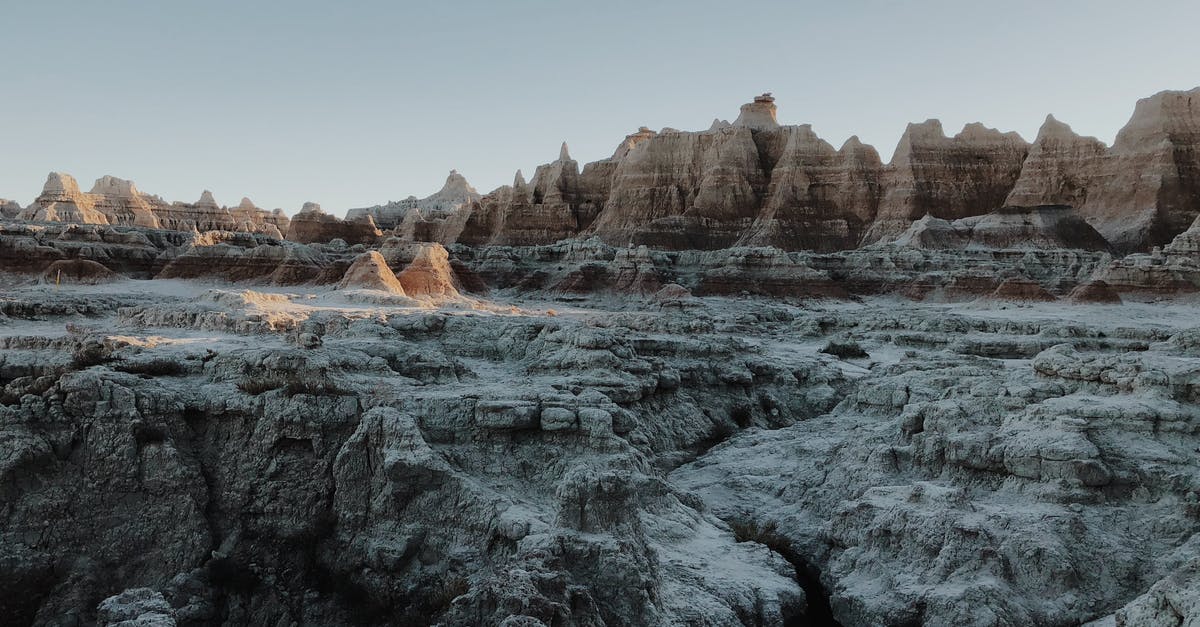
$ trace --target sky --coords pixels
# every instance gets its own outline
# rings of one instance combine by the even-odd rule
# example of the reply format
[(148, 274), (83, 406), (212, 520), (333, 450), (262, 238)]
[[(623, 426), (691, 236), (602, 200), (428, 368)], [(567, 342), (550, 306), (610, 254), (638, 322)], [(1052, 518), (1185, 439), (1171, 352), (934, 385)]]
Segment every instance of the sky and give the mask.
[(889, 159), (907, 123), (938, 117), (951, 135), (973, 120), (1032, 140), (1047, 113), (1109, 144), (1139, 99), (1165, 89), (1189, 89), (1200, 85), (1200, 3), (1194, 0), (888, 1), (799, 2), (677, 0), (339, 1), (0, 1), (0, 196), (29, 204), (51, 170), (73, 174), (86, 191), (103, 174), (133, 179), (142, 191), (191, 202), (209, 188), (221, 204), (234, 205), (245, 195), (262, 207), (296, 212), (305, 201), (316, 201), (331, 213), (435, 192), (453, 167), (483, 193), (556, 158), (563, 140), (580, 163), (608, 157), (623, 137), (641, 126), (704, 130), (715, 117), (733, 121), (740, 105), (763, 91), (774, 92), (781, 124), (812, 124), (815, 132), (836, 147), (855, 134)]

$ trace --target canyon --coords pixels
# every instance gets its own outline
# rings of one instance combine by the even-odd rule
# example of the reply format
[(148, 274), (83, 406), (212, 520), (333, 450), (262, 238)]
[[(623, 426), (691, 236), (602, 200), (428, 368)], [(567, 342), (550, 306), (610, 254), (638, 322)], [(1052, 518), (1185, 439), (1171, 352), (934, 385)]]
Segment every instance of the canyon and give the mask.
[(641, 128), (621, 140), (610, 158), (579, 165), (564, 142), (557, 159), (486, 194), (452, 170), (439, 192), (332, 215), (310, 202), (292, 216), (243, 201), (223, 207), (206, 191), (196, 203), (168, 202), (108, 175), (84, 194), (72, 176), (53, 172), (30, 205), (0, 199), (0, 617), (16, 625), (418, 625), (531, 627), (623, 625), (1200, 625), (1200, 93), (1199, 89), (1162, 92), (1139, 101), (1111, 148), (1048, 116), (1033, 142), (974, 123), (949, 137), (936, 119), (909, 125), (889, 162), (853, 136), (837, 149), (806, 126), (780, 125), (774, 97), (764, 93), (702, 132)]

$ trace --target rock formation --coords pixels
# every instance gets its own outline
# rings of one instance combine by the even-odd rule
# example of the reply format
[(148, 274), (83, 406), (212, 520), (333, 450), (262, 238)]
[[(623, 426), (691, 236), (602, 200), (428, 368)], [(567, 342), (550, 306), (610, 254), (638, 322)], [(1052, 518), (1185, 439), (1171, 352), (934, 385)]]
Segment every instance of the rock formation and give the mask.
[(311, 243), (328, 242), (338, 238), (348, 244), (375, 244), (383, 234), (376, 225), (371, 215), (361, 215), (343, 220), (324, 212), (319, 204), (308, 202), (291, 220), (288, 227), (287, 240), (300, 243)]
[(1018, 182), (1008, 200), (1008, 205), (1067, 204), (1072, 206), (1121, 252), (1146, 251), (1153, 246), (1166, 244), (1200, 214), (1200, 114), (1200, 88), (1189, 91), (1165, 91), (1139, 101), (1132, 116), (1109, 150), (1095, 139), (1078, 137), (1066, 126), (1049, 117), (1031, 151)]
[(141, 192), (132, 181), (106, 175), (97, 180), (89, 193), (82, 193), (75, 179), (69, 175), (51, 172), (41, 194), (33, 203), (18, 214), (18, 218), (29, 221), (124, 225), (185, 231), (225, 231), (261, 233), (279, 238), (288, 230), (288, 217), (280, 210), (270, 212), (257, 208), (247, 198), (234, 210), (216, 205), (210, 192), (205, 191), (196, 204), (168, 203), (159, 197)]
[(121, 278), (118, 274), (113, 272), (103, 265), (95, 261), (83, 259), (53, 261), (42, 274), (42, 280), (48, 284), (59, 285), (64, 283), (69, 284), (95, 285), (112, 281)]
[(1072, 303), (1083, 304), (1089, 303), (1100, 304), (1118, 305), (1124, 303), (1119, 295), (1109, 284), (1102, 280), (1092, 280), (1079, 285), (1070, 292), (1068, 298)]
[(412, 261), (395, 277), (406, 295), (416, 298), (430, 298), (436, 300), (453, 300), (461, 297), (456, 285), (446, 249), (439, 244), (433, 243), (416, 244), (416, 250), (412, 255)]
[(19, 217), (23, 210), (21, 206), (18, 202), (0, 198), (0, 218), (9, 219), (15, 219)]
[(783, 127), (774, 143), (783, 142), (783, 148), (772, 170), (764, 204), (750, 229), (741, 239), (741, 243), (749, 245), (769, 245), (789, 250), (802, 249), (822, 251), (841, 250), (856, 247), (876, 213), (880, 195), (881, 161), (875, 150), (852, 137), (838, 150), (816, 136), (807, 124), (796, 127)]
[(377, 290), (400, 296), (406, 296), (405, 289), (390, 268), (382, 255), (376, 251), (370, 251), (360, 255), (347, 270), (341, 281), (337, 285), (338, 289), (360, 289)]
[(1030, 149), (1027, 157), (1021, 169), (1021, 173), (1005, 202), (1006, 206), (1027, 207), (1052, 205), (1078, 208), (1082, 207), (1087, 198), (1089, 180), (1103, 159), (1107, 148), (1103, 143), (1093, 137), (1082, 137), (1074, 133), (1069, 126), (1048, 115)]
[(443, 186), (438, 192), (421, 199), (411, 196), (405, 199), (371, 207), (350, 209), (345, 216), (347, 221), (358, 221), (368, 215), (380, 229), (397, 230), (411, 238), (415, 236), (422, 241), (429, 241), (431, 224), (442, 222), (451, 214), (464, 208), (480, 200), (481, 196), (467, 181), (464, 176), (452, 169)]
[(1033, 207), (1006, 207), (981, 215), (949, 221), (927, 215), (913, 223), (895, 239), (895, 244), (933, 249), (1026, 249), (1041, 250), (1062, 248), (1101, 251), (1107, 251), (1110, 247), (1106, 240), (1068, 206), (1037, 206)]
[(1018, 178), (1029, 146), (1017, 133), (1003, 133), (976, 123), (967, 125), (954, 137), (945, 137), (940, 121), (931, 119), (919, 124), (909, 124), (887, 169), (883, 185), (884, 191), (876, 217), (863, 240), (868, 243), (898, 235), (912, 222), (926, 215), (950, 220), (982, 214), (1002, 206)]
[(80, 190), (77, 181), (69, 175), (56, 172), (50, 172), (42, 192), (31, 206), (26, 208), (19, 217), (24, 220), (55, 222), (68, 222), (86, 224), (108, 224), (108, 218), (102, 212), (95, 209), (95, 199), (83, 194)]

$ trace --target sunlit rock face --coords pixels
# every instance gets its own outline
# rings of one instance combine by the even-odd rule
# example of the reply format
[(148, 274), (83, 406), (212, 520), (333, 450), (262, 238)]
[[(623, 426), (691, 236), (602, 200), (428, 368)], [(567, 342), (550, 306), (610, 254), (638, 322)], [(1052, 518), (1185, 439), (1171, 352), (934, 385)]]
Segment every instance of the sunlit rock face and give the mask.
[(694, 248), (709, 249), (732, 245), (752, 223), (758, 212), (760, 194), (767, 186), (768, 178), (761, 165), (757, 147), (750, 127), (742, 126), (703, 132), (663, 132), (636, 145), (617, 164), (606, 204), (589, 231), (611, 243), (649, 245), (653, 247), (681, 249)]
[(280, 238), (287, 231), (288, 219), (281, 209), (269, 212), (255, 206), (245, 197), (240, 205), (231, 209), (217, 205), (210, 192), (205, 191), (197, 203), (168, 203), (158, 196), (141, 192), (132, 181), (110, 176), (100, 177), (88, 193), (81, 192), (77, 182), (70, 175), (54, 172), (49, 175), (42, 193), (32, 204), (17, 215), (19, 219), (42, 222), (61, 222), (81, 224), (106, 224), (187, 231), (206, 231), (213, 230), (262, 233)]
[(35, 201), (18, 216), (23, 220), (54, 222), (69, 222), (85, 224), (108, 224), (108, 218), (104, 213), (95, 209), (95, 199), (81, 192), (77, 182), (71, 175), (51, 171), (41, 193)]
[(752, 102), (742, 105), (738, 116), (732, 126), (750, 128), (756, 130), (772, 130), (780, 127), (776, 115), (777, 108), (774, 103), (774, 99), (769, 92), (754, 98)]

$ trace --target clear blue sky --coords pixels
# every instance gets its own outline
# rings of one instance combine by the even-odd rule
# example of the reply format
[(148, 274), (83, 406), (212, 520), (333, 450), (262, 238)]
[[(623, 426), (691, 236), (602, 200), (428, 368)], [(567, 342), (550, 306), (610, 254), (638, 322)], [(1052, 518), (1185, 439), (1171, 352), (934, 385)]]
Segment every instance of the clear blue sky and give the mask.
[(775, 92), (781, 123), (807, 123), (836, 146), (855, 133), (889, 159), (906, 122), (939, 117), (950, 134), (972, 120), (1032, 138), (1047, 113), (1109, 143), (1138, 99), (1162, 90), (1200, 86), (1200, 2), (1189, 0), (1132, 3), (1105, 0), (884, 2), (622, 1), (245, 2), (0, 0), (0, 196), (29, 203), (51, 169), (73, 173), (85, 189), (104, 173), (134, 179), (142, 190), (173, 200), (194, 200), (208, 187), (224, 205), (248, 196), (261, 206), (294, 212), (308, 199), (333, 212), (435, 191), (454, 167), (483, 192), (511, 181), (514, 171), (555, 159), (563, 139), (580, 162), (606, 157), (624, 135), (640, 126), (703, 129), (716, 117), (733, 120), (740, 104), (762, 91)]

